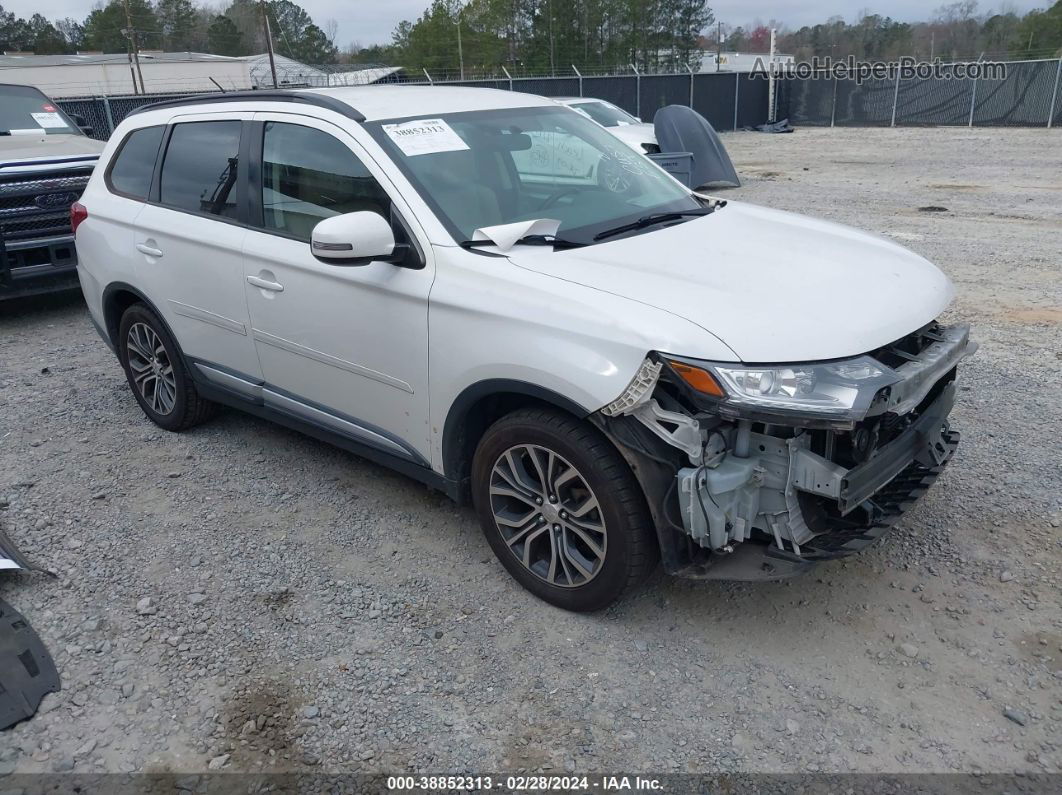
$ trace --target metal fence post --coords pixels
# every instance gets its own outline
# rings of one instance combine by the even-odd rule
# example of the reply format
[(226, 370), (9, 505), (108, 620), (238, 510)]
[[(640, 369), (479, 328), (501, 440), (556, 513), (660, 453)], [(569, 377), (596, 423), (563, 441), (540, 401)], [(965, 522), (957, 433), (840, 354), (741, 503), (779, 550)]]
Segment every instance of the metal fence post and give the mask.
[(968, 127), (972, 127), (973, 123), (976, 103), (977, 95), (978, 79), (975, 75), (973, 82), (971, 93), (971, 100), (968, 124)]
[(581, 73), (577, 67), (573, 63), (572, 68), (578, 77), (579, 95), (581, 97), (583, 97), (583, 77)]
[(694, 71), (691, 64), (687, 64), (690, 75), (689, 98), (689, 107), (692, 109), (694, 105)]
[(733, 121), (733, 130), (737, 132), (738, 126), (739, 107), (740, 87), (740, 72), (735, 72), (735, 95)]
[(635, 116), (639, 118), (641, 117), (640, 106), (640, 72), (634, 64), (629, 64), (630, 68), (634, 71), (636, 78), (636, 111)]
[(1052, 129), (1058, 95), (1059, 91), (1060, 79), (1062, 76), (1062, 58), (1060, 58), (1057, 67), (1052, 98), (1051, 108), (1048, 117), (1047, 127)]
[(513, 79), (511, 75), (506, 68), (502, 65), (502, 70), (508, 79), (509, 83), (509, 89), (511, 93), (513, 90)]
[(830, 127), (833, 128), (835, 127), (838, 86), (838, 80), (836, 76), (833, 77), (833, 86), (831, 110), (831, 120)]
[(108, 126), (108, 136), (114, 131), (115, 127), (114, 121), (109, 99), (107, 96), (101, 97), (105, 116)]
[(901, 72), (899, 68), (897, 68), (897, 72), (894, 93), (894, 101), (890, 127), (896, 127), (896, 122), (899, 88), (900, 86)]

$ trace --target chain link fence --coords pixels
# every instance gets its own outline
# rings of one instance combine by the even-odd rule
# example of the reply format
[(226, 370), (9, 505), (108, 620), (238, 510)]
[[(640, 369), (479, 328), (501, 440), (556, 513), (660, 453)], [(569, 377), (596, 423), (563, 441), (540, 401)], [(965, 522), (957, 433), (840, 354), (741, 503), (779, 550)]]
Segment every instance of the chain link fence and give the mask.
[[(950, 79), (945, 78), (856, 80), (827, 77), (776, 80), (774, 114), (769, 113), (770, 82), (762, 76), (737, 72), (666, 74), (570, 75), (558, 77), (496, 77), (466, 80), (404, 77), (402, 83), (481, 87), (524, 92), (551, 97), (591, 97), (606, 100), (647, 121), (663, 106), (674, 104), (692, 106), (720, 132), (753, 127), (774, 119), (789, 118), (794, 125), (829, 126), (912, 126), (916, 125), (1047, 126), (1062, 125), (1062, 59), (1008, 63), (1006, 78)], [(191, 95), (178, 93), (134, 96), (69, 98), (55, 101), (66, 111), (80, 116), (94, 129), (93, 136), (104, 141), (132, 110), (154, 102)]]
[[(720, 130), (731, 130), (764, 123), (768, 115), (768, 81), (747, 74), (722, 72), (657, 75), (631, 75), (497, 78), (470, 80), (430, 81), (435, 85), (479, 87), (516, 91), (551, 97), (592, 97), (606, 100), (649, 122), (657, 110), (667, 105), (676, 104), (692, 106)], [(69, 98), (55, 101), (65, 112), (81, 116), (93, 130), (93, 136), (104, 141), (130, 112), (142, 106), (167, 99), (184, 98), (192, 93)], [(429, 84), (429, 79), (420, 81), (404, 80), (403, 84)]]
[(819, 126), (1001, 126), (1053, 127), (1062, 123), (1062, 59), (1008, 62), (1005, 78), (943, 78), (870, 80), (838, 79), (827, 76), (798, 80), (783, 80), (778, 109), (779, 117), (788, 116), (793, 124)]

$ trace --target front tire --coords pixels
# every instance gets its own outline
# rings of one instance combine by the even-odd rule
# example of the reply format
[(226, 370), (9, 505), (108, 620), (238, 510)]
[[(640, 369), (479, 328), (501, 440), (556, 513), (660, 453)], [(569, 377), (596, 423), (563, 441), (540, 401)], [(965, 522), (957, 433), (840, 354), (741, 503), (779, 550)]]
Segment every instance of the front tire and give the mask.
[(217, 405), (200, 397), (186, 368), (179, 347), (159, 318), (143, 304), (134, 304), (125, 311), (120, 322), (118, 345), (120, 360), (135, 398), (146, 415), (157, 425), (169, 431), (181, 431), (204, 422), (217, 412)]
[(503, 417), (486, 431), (474, 455), (472, 478), (473, 500), (488, 542), (503, 565), (520, 584), (546, 602), (568, 610), (585, 613), (606, 607), (645, 579), (657, 563), (658, 553), (644, 496), (623, 458), (597, 429), (555, 409), (523, 409)]

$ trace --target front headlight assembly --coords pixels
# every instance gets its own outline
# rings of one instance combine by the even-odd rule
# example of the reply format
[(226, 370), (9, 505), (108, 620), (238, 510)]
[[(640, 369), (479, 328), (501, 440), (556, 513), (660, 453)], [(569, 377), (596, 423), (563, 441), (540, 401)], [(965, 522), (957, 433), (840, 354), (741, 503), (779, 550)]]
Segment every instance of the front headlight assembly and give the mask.
[(665, 357), (673, 372), (692, 389), (713, 402), (715, 410), (727, 417), (792, 423), (798, 417), (826, 426), (848, 427), (864, 418), (880, 390), (903, 379), (899, 374), (867, 355), (835, 362), (760, 366), (715, 363), (669, 357)]

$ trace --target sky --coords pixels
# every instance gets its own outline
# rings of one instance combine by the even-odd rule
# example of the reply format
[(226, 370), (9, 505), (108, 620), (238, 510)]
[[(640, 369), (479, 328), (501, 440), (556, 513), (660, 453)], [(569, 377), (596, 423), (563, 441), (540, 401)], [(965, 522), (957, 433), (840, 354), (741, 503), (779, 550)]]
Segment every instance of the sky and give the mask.
[[(746, 25), (758, 19), (766, 23), (773, 18), (791, 28), (817, 23), (838, 15), (852, 22), (863, 9), (902, 21), (921, 21), (932, 15), (932, 10), (948, 0), (808, 0), (708, 0), (717, 20), (733, 26)], [(363, 46), (389, 42), (391, 32), (402, 19), (416, 20), (430, 0), (298, 0), (320, 26), (332, 17), (338, 24), (337, 44), (342, 48), (353, 41)], [(51, 19), (66, 17), (83, 19), (95, 3), (91, 0), (0, 0), (4, 9), (24, 18), (38, 12)], [(980, 13), (1006, 8), (1021, 13), (1051, 5), (1054, 0), (980, 0)], [(212, 5), (225, 5), (224, 0), (211, 0)]]

